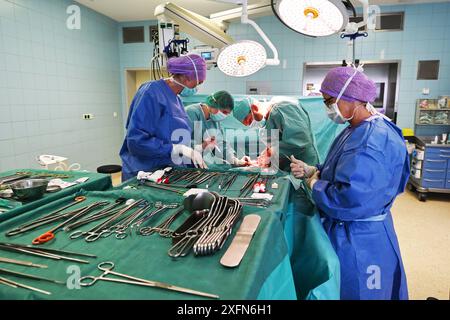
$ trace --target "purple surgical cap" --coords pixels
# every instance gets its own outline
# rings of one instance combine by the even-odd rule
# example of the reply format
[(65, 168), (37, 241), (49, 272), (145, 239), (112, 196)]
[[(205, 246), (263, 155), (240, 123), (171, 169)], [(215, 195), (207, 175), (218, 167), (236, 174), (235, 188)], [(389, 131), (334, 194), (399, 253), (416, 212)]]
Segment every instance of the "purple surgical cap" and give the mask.
[[(377, 89), (374, 82), (367, 77), (364, 73), (358, 71), (351, 81), (342, 95), (340, 99), (350, 102), (358, 101), (365, 102), (373, 102), (377, 96)], [(322, 83), (320, 91), (333, 97), (337, 98), (341, 90), (347, 81), (356, 71), (354, 67), (338, 67), (329, 71)]]
[(172, 74), (176, 74), (183, 75), (187, 76), (190, 80), (196, 80), (196, 72), (195, 68), (197, 69), (198, 77), (199, 82), (206, 80), (206, 63), (204, 59), (200, 56), (195, 54), (189, 54), (184, 56), (176, 57), (172, 58), (168, 60), (167, 67), (168, 71)]

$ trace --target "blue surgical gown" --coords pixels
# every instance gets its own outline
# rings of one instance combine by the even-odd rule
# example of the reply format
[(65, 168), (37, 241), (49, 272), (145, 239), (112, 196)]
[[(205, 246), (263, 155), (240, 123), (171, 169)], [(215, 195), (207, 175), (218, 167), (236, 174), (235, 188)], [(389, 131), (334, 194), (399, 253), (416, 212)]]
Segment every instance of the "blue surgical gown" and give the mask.
[(408, 299), (407, 284), (399, 247), (390, 210), (396, 196), (404, 191), (409, 175), (409, 159), (401, 131), (392, 123), (378, 116), (374, 116), (354, 127), (348, 127), (336, 138), (323, 165), (318, 166), (321, 171), (320, 179), (314, 186), (312, 192), (313, 198), (323, 218), (323, 225), (339, 258), (341, 266), (341, 299), (380, 299)]
[[(190, 145), (191, 128), (189, 124), (188, 118), (181, 100), (170, 88), (164, 80), (158, 80), (143, 84), (139, 89), (134, 98), (130, 107), (129, 113), (126, 126), (127, 132), (120, 154), (123, 163), (122, 176), (123, 181), (130, 179), (140, 171), (150, 171), (167, 166), (173, 165), (171, 158), (171, 154), (174, 144), (182, 143), (186, 145)], [(175, 134), (172, 140), (172, 133), (179, 128), (179, 134)]]

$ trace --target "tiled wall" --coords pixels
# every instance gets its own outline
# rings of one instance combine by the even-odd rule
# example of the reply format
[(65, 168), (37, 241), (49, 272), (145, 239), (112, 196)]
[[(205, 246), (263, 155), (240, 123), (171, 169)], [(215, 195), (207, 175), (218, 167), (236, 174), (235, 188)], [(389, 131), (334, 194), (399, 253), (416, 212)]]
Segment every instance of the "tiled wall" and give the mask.
[[(124, 133), (122, 114), (127, 108), (125, 101), (124, 71), (128, 68), (149, 68), (153, 47), (149, 40), (148, 25), (154, 25), (154, 21), (121, 24), (81, 6), (81, 30), (66, 29), (67, 7), (74, 2), (66, 0), (0, 0), (0, 171), (22, 167), (37, 167), (35, 156), (48, 153), (66, 156), (73, 162), (79, 162), (84, 169), (94, 170), (98, 165), (119, 162), (118, 153)], [(421, 88), (430, 88), (430, 98), (450, 94), (450, 3), (382, 7), (382, 11), (405, 11), (405, 30), (401, 32), (372, 32), (368, 38), (358, 40), (356, 51), (361, 60), (401, 60), (401, 69), (398, 111), (398, 123), (403, 127), (413, 127), (415, 100), (422, 97)], [(245, 94), (246, 81), (271, 81), (273, 94), (300, 94), (303, 76), (303, 66), (305, 62), (339, 61), (347, 57), (347, 44), (337, 36), (317, 39), (308, 38), (293, 32), (280, 24), (275, 17), (270, 16), (256, 20), (278, 48), (282, 65), (275, 67), (267, 67), (254, 75), (243, 79), (227, 77), (217, 69), (209, 70), (207, 81), (202, 85), (200, 93), (208, 93), (222, 88), (236, 94)], [(439, 81), (416, 81), (417, 63), (420, 59), (441, 59)], [(142, 44), (121, 44), (121, 26), (145, 25), (146, 42)], [(228, 32), (236, 39), (251, 39), (262, 42), (252, 28), (238, 23), (232, 23)], [(84, 113), (94, 114), (94, 121), (81, 120)], [(113, 117), (114, 112), (118, 112), (118, 117)]]
[[(117, 40), (117, 22), (81, 6), (81, 30), (69, 30), (66, 26), (66, 21), (69, 16), (65, 10), (74, 2), (64, 0), (0, 0), (0, 171), (38, 166), (34, 158), (41, 154), (54, 154), (68, 157), (70, 163), (77, 162), (82, 165), (82, 169), (93, 170), (101, 164), (119, 163), (118, 152), (122, 139), (123, 131), (122, 126), (119, 63), (119, 50)], [(84, 113), (94, 114), (94, 119), (87, 121), (81, 119)], [(114, 112), (118, 114), (117, 118), (112, 117)]]
[[(369, 38), (357, 39), (356, 52), (357, 58), (364, 60), (401, 60), (398, 108), (398, 124), (402, 127), (414, 127), (415, 99), (426, 97), (421, 94), (422, 88), (430, 88), (429, 99), (441, 95), (450, 95), (450, 3), (392, 6), (385, 6), (381, 8), (382, 12), (392, 12), (405, 11), (405, 17), (404, 32), (370, 32)], [(267, 16), (256, 20), (278, 49), (280, 58), (282, 62), (280, 66), (266, 68), (247, 78), (237, 78), (227, 77), (216, 68), (208, 72), (206, 82), (201, 86), (200, 93), (209, 93), (216, 90), (224, 89), (236, 94), (244, 94), (246, 89), (246, 81), (272, 81), (272, 94), (290, 94), (297, 95), (302, 93), (303, 68), (304, 62), (316, 62), (341, 61), (347, 57), (347, 41), (340, 39), (338, 35), (322, 38), (311, 38), (303, 36), (286, 28), (274, 16)], [(434, 60), (441, 59), (439, 81), (416, 81), (417, 60)], [(132, 48), (136, 45), (124, 45), (129, 46), (129, 50), (121, 49), (121, 62), (125, 61), (129, 65), (144, 67), (148, 67), (148, 55), (142, 51)], [(252, 27), (238, 23), (231, 23), (228, 33), (236, 40), (243, 39), (255, 40), (264, 43)], [(146, 45), (145, 47), (150, 55), (151, 49)], [(269, 58), (273, 54), (268, 50)]]
[[(119, 51), (120, 59), (120, 76), (121, 82), (122, 104), (122, 112), (124, 116), (124, 122), (126, 121), (126, 117), (128, 110), (126, 95), (125, 74), (126, 70), (139, 69), (149, 69), (153, 50), (153, 45), (150, 41), (150, 34), (149, 29), (150, 25), (157, 25), (157, 21), (145, 21), (141, 22), (136, 22), (120, 23), (118, 30)], [(132, 27), (134, 26), (144, 26), (145, 42), (143, 43), (137, 43), (123, 44), (122, 27)]]

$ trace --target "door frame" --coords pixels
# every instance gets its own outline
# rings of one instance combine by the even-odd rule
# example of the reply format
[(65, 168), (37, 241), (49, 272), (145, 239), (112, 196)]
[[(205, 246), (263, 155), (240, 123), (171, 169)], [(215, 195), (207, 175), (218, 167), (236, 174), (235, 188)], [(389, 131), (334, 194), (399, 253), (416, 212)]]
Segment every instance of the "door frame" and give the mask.
[[(398, 68), (397, 69), (396, 85), (395, 90), (395, 95), (394, 112), (395, 118), (398, 111), (399, 99), (400, 80), (401, 70), (401, 59), (380, 59), (378, 60), (365, 60), (360, 62), (368, 65), (381, 64), (397, 64)], [(338, 66), (342, 65), (342, 61), (327, 61), (323, 62), (303, 62), (303, 68), (302, 79), (300, 91), (303, 93), (303, 88), (305, 84), (305, 76), (306, 70), (308, 66), (319, 66), (338, 65)]]

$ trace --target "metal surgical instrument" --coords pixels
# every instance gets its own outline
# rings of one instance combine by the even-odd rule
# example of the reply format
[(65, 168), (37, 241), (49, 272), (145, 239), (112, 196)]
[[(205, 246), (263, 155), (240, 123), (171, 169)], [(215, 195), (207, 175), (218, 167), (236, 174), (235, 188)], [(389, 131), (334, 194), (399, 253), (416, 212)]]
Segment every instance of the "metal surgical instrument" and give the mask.
[(197, 255), (207, 255), (211, 254), (220, 249), (221, 249), (226, 240), (231, 233), (234, 225), (242, 210), (242, 206), (239, 202), (234, 200), (230, 200), (231, 207), (224, 207), (227, 212), (224, 218), (220, 222), (220, 215), (205, 229), (200, 237), (193, 247), (194, 253)]
[(215, 193), (210, 193), (215, 197), (212, 203), (208, 214), (203, 216), (190, 227), (182, 232), (172, 234), (173, 239), (180, 238), (168, 251), (169, 256), (176, 258), (180, 256), (185, 256), (193, 246), (195, 255), (207, 255), (213, 253), (221, 248), (230, 234), (233, 226), (237, 220), (242, 210), (242, 206), (239, 201), (222, 196)]
[(67, 220), (60, 224), (59, 224), (43, 234), (36, 238), (32, 241), (32, 244), (36, 245), (43, 244), (55, 238), (55, 232), (71, 222), (86, 214), (90, 211), (98, 207), (99, 206), (103, 206), (108, 204), (108, 202), (97, 202), (90, 205), (76, 214), (72, 216)]
[(4, 235), (11, 236), (26, 232), (37, 228), (43, 225), (54, 222), (67, 215), (67, 213), (61, 214), (59, 215), (57, 214), (73, 206), (86, 200), (86, 197), (80, 196), (75, 198), (73, 202), (69, 204), (42, 217), (23, 225), (9, 231)]
[(181, 206), (178, 210), (156, 227), (151, 227), (147, 229), (145, 228), (141, 228), (140, 230), (140, 234), (146, 236), (150, 235), (156, 232), (158, 232), (160, 236), (165, 237), (170, 237), (173, 231), (169, 230), (170, 225), (182, 214), (184, 210), (184, 206)]
[(254, 184), (257, 182), (260, 176), (260, 174), (257, 174), (249, 178), (243, 188), (241, 188), (240, 196), (242, 197), (246, 197), (253, 189)]
[(50, 292), (46, 291), (33, 287), (22, 284), (2, 277), (0, 277), (0, 283), (14, 288), (18, 288), (18, 287), (34, 291), (49, 295), (51, 294)]
[[(208, 222), (216, 213), (215, 211), (217, 207), (216, 204), (221, 203), (223, 198), (214, 193), (210, 193), (215, 197), (211, 205), (211, 209), (207, 211), (203, 211), (201, 218), (197, 221), (188, 229), (181, 233), (173, 234), (172, 237), (181, 237), (181, 239), (177, 242), (169, 249), (168, 253), (170, 257), (176, 258), (180, 256), (185, 256), (189, 251), (202, 232), (202, 229)], [(195, 211), (194, 214), (198, 214)]]
[(58, 284), (65, 285), (65, 282), (36, 276), (28, 274), (18, 272), (6, 269), (0, 268), (0, 274), (10, 275), (12, 276), (37, 280), (49, 282)]
[(173, 187), (167, 186), (160, 184), (158, 184), (148, 181), (144, 183), (144, 185), (157, 189), (166, 190), (164, 191), (169, 191), (183, 195), (185, 192), (186, 191), (181, 191)]
[(69, 238), (74, 239), (86, 235), (85, 241), (92, 242), (97, 240), (106, 234), (108, 235), (112, 232), (109, 227), (117, 220), (127, 212), (144, 202), (146, 200), (140, 199), (127, 206), (115, 214), (105, 221), (86, 232), (80, 231), (76, 231), (71, 234)]
[(116, 239), (125, 239), (127, 236), (127, 231), (130, 226), (141, 216), (148, 210), (153, 206), (150, 204), (146, 204), (135, 212), (122, 221), (111, 229), (114, 229)]
[[(19, 245), (9, 244), (11, 245), (0, 243), (0, 250), (4, 250), (27, 254), (57, 260), (64, 260), (88, 264), (89, 261), (78, 259), (57, 254), (53, 253), (47, 249), (37, 249), (26, 247)], [(70, 254), (75, 255), (75, 253), (65, 253)], [(76, 255), (82, 255), (81, 253)], [(96, 256), (91, 256), (94, 257)]]
[(81, 253), (70, 251), (57, 249), (43, 248), (38, 248), (34, 246), (28, 245), (9, 243), (0, 242), (0, 245), (3, 246), (15, 247), (19, 248), (30, 249), (35, 251), (46, 252), (54, 254), (63, 254), (70, 255), (88, 257), (95, 258), (98, 256), (94, 255), (85, 253)]
[[(104, 271), (101, 275), (97, 277), (93, 276), (84, 276), (79, 279), (79, 285), (86, 287), (94, 285), (99, 280), (130, 284), (144, 286), (153, 287), (185, 293), (200, 296), (218, 299), (220, 296), (190, 289), (176, 286), (166, 283), (148, 280), (139, 278), (116, 272), (112, 271), (115, 266), (113, 262), (103, 262), (98, 265), (99, 270)], [(127, 280), (107, 277), (108, 274), (115, 275), (115, 276), (124, 278), (129, 280)]]
[[(177, 208), (180, 204), (176, 203), (165, 205), (158, 201), (155, 205), (158, 209), (154, 211), (148, 215), (142, 218), (132, 225), (132, 228), (139, 228), (141, 224), (145, 223), (147, 221), (157, 214), (158, 213), (162, 212), (170, 208)], [(144, 227), (139, 230), (140, 235), (150, 235), (146, 233), (152, 231), (153, 227)]]
[(72, 230), (89, 223), (109, 216), (119, 211), (121, 209), (117, 207), (120, 207), (124, 202), (125, 204), (126, 199), (124, 198), (120, 198), (116, 199), (115, 203), (106, 208), (103, 209), (95, 214), (68, 225), (64, 227), (63, 231), (68, 231)]
[(0, 257), (0, 262), (5, 263), (14, 264), (24, 266), (34, 267), (39, 268), (46, 268), (49, 266), (39, 264), (35, 264), (31, 262), (27, 261), (12, 259), (7, 258), (3, 257)]
[(253, 206), (257, 207), (266, 208), (272, 205), (273, 203), (272, 201), (267, 199), (251, 198), (233, 198), (231, 199), (238, 200), (242, 205), (249, 206)]

